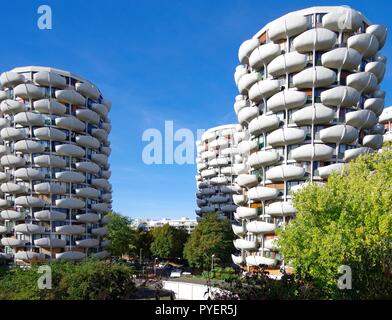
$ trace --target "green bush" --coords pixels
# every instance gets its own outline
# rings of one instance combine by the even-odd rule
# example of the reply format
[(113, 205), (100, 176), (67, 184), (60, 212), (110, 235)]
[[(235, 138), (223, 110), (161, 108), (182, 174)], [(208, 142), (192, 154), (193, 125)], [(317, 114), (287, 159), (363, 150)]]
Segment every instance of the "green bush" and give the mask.
[(51, 267), (52, 273), (52, 289), (47, 289), (39, 290), (37, 282), (42, 274), (38, 273), (38, 269), (39, 265), (33, 265), (28, 269), (23, 269), (19, 267), (12, 268), (3, 275), (0, 279), (0, 300), (102, 300), (125, 299), (131, 298), (135, 290), (135, 286), (132, 278), (133, 272), (126, 266), (93, 260), (87, 260), (79, 263), (65, 262), (54, 262), (47, 264)]
[(210, 279), (228, 281), (233, 281), (239, 279), (239, 275), (237, 274), (233, 268), (227, 267), (226, 268), (216, 267), (210, 273), (207, 271), (203, 271), (202, 276), (202, 277), (207, 279), (210, 275)]

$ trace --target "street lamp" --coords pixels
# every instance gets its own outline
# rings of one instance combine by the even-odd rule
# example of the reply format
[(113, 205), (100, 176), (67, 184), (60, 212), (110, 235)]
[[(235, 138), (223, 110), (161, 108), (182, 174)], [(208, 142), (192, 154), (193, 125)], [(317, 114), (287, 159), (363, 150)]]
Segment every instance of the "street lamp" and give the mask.
[(215, 254), (212, 254), (211, 259), (211, 271), (213, 271), (214, 267), (214, 262)]

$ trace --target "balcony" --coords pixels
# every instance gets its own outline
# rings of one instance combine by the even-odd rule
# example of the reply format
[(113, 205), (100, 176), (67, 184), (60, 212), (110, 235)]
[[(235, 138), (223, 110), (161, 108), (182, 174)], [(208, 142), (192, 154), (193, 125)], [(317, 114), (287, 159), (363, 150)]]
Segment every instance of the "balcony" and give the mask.
[(33, 130), (34, 134), (35, 137), (41, 140), (63, 141), (66, 140), (67, 136), (64, 132), (55, 128), (49, 127), (41, 127), (43, 128), (38, 128)]
[(257, 208), (242, 207), (238, 207), (236, 210), (236, 213), (239, 219), (249, 219), (256, 218), (258, 214), (258, 212)]
[(1, 239), (1, 243), (3, 246), (18, 247), (25, 247), (28, 242), (27, 240), (18, 239), (14, 238), (10, 238), (4, 237)]
[(45, 206), (46, 205), (45, 201), (39, 198), (32, 196), (20, 196), (16, 198), (15, 199), (15, 205), (17, 206), (21, 206), (25, 208), (41, 208)]
[(41, 183), (34, 185), (34, 191), (39, 194), (53, 194), (62, 195), (66, 193), (66, 188), (65, 186), (58, 183), (52, 182), (45, 182)]
[(41, 253), (38, 253), (30, 251), (18, 251), (14, 256), (15, 260), (22, 260), (26, 261), (35, 260), (43, 260), (45, 259), (45, 255)]
[(246, 224), (246, 230), (251, 233), (256, 234), (270, 234), (274, 233), (276, 228), (275, 224), (266, 222), (264, 221), (251, 221)]
[(338, 86), (330, 89), (326, 90), (321, 93), (321, 102), (326, 105), (330, 106), (334, 106), (349, 107), (356, 106), (360, 99), (360, 93), (356, 89), (349, 86)]
[(75, 85), (76, 91), (82, 94), (83, 95), (88, 97), (94, 100), (98, 100), (100, 96), (100, 93), (98, 89), (94, 86), (88, 83), (77, 82)]
[(74, 105), (85, 105), (85, 98), (79, 93), (74, 90), (71, 90), (67, 89), (65, 90), (56, 90), (55, 95), (58, 101), (69, 104)]
[(84, 259), (86, 257), (85, 253), (77, 251), (65, 251), (67, 252), (57, 253), (56, 254), (56, 259), (59, 260), (72, 261), (76, 261)]
[(267, 137), (267, 143), (272, 146), (275, 147), (288, 145), (292, 144), (296, 144), (300, 143), (304, 141), (306, 135), (304, 130), (297, 128), (288, 128), (284, 127), (286, 128), (281, 128), (274, 131), (270, 133)]
[(259, 186), (249, 189), (249, 190), (247, 195), (250, 200), (262, 201), (271, 200), (277, 198), (279, 194), (279, 190), (275, 188), (263, 187)]
[(354, 141), (358, 138), (359, 133), (357, 129), (351, 126), (347, 125), (334, 125), (334, 126), (320, 130), (320, 138), (323, 142), (328, 143), (345, 144), (350, 143)]
[(25, 77), (22, 75), (18, 73), (11, 71), (7, 71), (9, 72), (3, 72), (0, 76), (0, 81), (3, 87), (10, 88), (12, 88), (16, 86), (25, 82)]
[(55, 173), (55, 177), (58, 181), (62, 182), (71, 183), (81, 183), (85, 181), (85, 175), (74, 171), (64, 171), (62, 172), (57, 172)]
[(373, 73), (367, 72), (357, 72), (359, 73), (354, 73), (347, 76), (346, 81), (347, 85), (354, 88), (358, 91), (365, 94), (373, 92), (373, 91), (377, 90), (378, 85), (378, 81), (376, 77)]
[(16, 141), (21, 140), (26, 138), (26, 133), (24, 129), (18, 129), (11, 127), (6, 127), (2, 129), (1, 128), (0, 135), (3, 140), (10, 141)]
[(332, 84), (336, 81), (336, 74), (333, 70), (320, 66), (311, 67), (304, 70), (298, 73), (293, 76), (293, 85), (297, 88), (304, 89), (309, 88), (313, 88), (326, 87)]
[(297, 35), (305, 31), (308, 27), (308, 23), (306, 19), (303, 15), (296, 14), (290, 13), (292, 14), (287, 15), (276, 20), (271, 24), (268, 30), (268, 36), (273, 42), (289, 38)]
[(55, 203), (56, 207), (60, 208), (71, 209), (81, 209), (85, 207), (85, 201), (79, 200), (81, 199), (71, 198), (61, 198), (63, 199), (59, 199), (55, 200)]
[(340, 47), (342, 48), (337, 48), (323, 54), (321, 58), (322, 64), (325, 67), (333, 69), (353, 71), (361, 64), (362, 57), (360, 53), (354, 49), (350, 48)]
[(33, 224), (19, 224), (14, 227), (15, 232), (18, 232), (24, 234), (41, 234), (45, 232), (45, 228), (42, 226), (37, 225)]
[(255, 256), (251, 255), (246, 257), (246, 264), (249, 266), (258, 266), (265, 265), (269, 267), (275, 266), (277, 264), (277, 260), (270, 258), (265, 257), (258, 255)]
[(239, 250), (256, 250), (256, 245), (257, 247), (256, 241), (250, 241), (243, 239), (237, 239), (233, 241), (234, 245), (235, 248)]
[(95, 138), (91, 136), (85, 135), (78, 135), (75, 140), (78, 145), (85, 147), (94, 149), (98, 149), (100, 145), (100, 142)]
[(358, 111), (353, 111), (346, 114), (346, 122), (349, 126), (350, 125), (359, 129), (365, 129), (370, 128), (375, 125), (378, 121), (378, 118), (373, 111), (367, 110), (356, 110)]
[(352, 36), (348, 38), (347, 42), (347, 46), (350, 48), (354, 49), (360, 53), (364, 58), (369, 58), (373, 56), (378, 52), (379, 48), (379, 41), (374, 35), (366, 33), (360, 33), (362, 34), (357, 34)]
[(14, 143), (14, 151), (19, 152), (26, 154), (41, 153), (45, 151), (45, 146), (39, 142), (30, 140), (20, 140)]
[(337, 36), (333, 31), (327, 29), (321, 28), (314, 28), (316, 29), (311, 29), (304, 32), (295, 38), (293, 42), (293, 45), (296, 51), (303, 53), (317, 51), (326, 51), (332, 49), (336, 42)]
[(67, 216), (65, 213), (57, 211), (51, 210), (41, 210), (43, 211), (38, 211), (34, 213), (34, 218), (39, 221), (65, 221), (67, 217)]
[(267, 79), (265, 80), (261, 80), (252, 85), (252, 86), (249, 90), (249, 99), (256, 103), (267, 99), (276, 93), (279, 92), (281, 85), (279, 80), (275, 80)]
[(46, 237), (45, 238), (41, 238), (34, 240), (34, 245), (38, 247), (49, 248), (64, 248), (66, 245), (66, 240), (62, 239)]
[(66, 79), (58, 74), (53, 72), (43, 71), (42, 71), (35, 73), (33, 76), (34, 82), (42, 86), (50, 87), (61, 88), (61, 89), (66, 87)]
[(77, 240), (76, 242), (76, 246), (83, 248), (89, 248), (98, 247), (100, 242), (99, 240), (94, 238), (95, 239), (91, 239)]
[(62, 225), (64, 226), (60, 226), (56, 227), (56, 233), (66, 235), (79, 235), (85, 233), (85, 227), (77, 225)]
[(258, 107), (253, 106), (251, 107), (245, 107), (240, 110), (239, 111), (237, 115), (238, 120), (241, 125), (243, 125), (250, 122), (253, 119), (259, 115), (259, 111)]
[(248, 58), (253, 50), (257, 48), (260, 45), (258, 39), (254, 38), (253, 38), (243, 42), (240, 46), (238, 53), (238, 58), (241, 64), (242, 63), (248, 63)]
[(75, 113), (77, 118), (82, 121), (84, 121), (93, 124), (98, 125), (100, 121), (100, 116), (95, 112), (91, 110), (87, 109), (77, 109)]
[(273, 217), (278, 216), (291, 216), (295, 214), (296, 213), (296, 209), (294, 208), (290, 202), (278, 201), (279, 202), (274, 202), (270, 204), (265, 207), (265, 213)]
[(35, 101), (34, 104), (34, 110), (36, 110), (40, 112), (40, 113), (47, 114), (61, 115), (66, 113), (66, 107), (55, 99), (40, 99), (42, 100)]
[(64, 129), (78, 132), (86, 130), (85, 129), (85, 124), (81, 121), (73, 116), (69, 116), (65, 117), (59, 117), (55, 119), (55, 123), (57, 127)]
[(25, 218), (25, 214), (26, 213), (13, 210), (4, 210), (0, 212), (0, 215), (3, 220), (17, 221), (26, 219)]
[(268, 73), (276, 78), (280, 76), (297, 72), (305, 68), (307, 64), (307, 56), (294, 51), (292, 52), (286, 53), (277, 57), (269, 63), (268, 68)]
[(9, 99), (5, 99), (7, 100), (3, 100), (0, 105), (0, 109), (2, 113), (10, 115), (16, 114), (20, 112), (26, 111), (26, 107), (23, 102), (22, 104), (21, 102)]
[(324, 144), (308, 144), (295, 148), (291, 153), (291, 158), (298, 162), (305, 161), (324, 161), (329, 160), (333, 157), (334, 148)]
[(238, 256), (232, 254), (231, 256), (232, 258), (233, 263), (239, 265), (243, 264), (245, 261), (245, 260), (242, 255)]

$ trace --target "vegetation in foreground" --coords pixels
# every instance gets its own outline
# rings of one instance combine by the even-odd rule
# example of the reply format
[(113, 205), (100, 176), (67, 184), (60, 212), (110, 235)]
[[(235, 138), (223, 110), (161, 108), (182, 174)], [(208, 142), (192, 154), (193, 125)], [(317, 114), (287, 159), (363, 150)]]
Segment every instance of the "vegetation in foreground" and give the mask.
[(39, 289), (37, 280), (44, 274), (38, 272), (39, 265), (35, 264), (26, 270), (19, 267), (13, 267), (0, 274), (0, 300), (100, 300), (131, 299), (135, 292), (135, 285), (133, 281), (133, 272), (126, 266), (93, 260), (87, 260), (78, 263), (68, 262), (52, 262), (47, 264), (51, 267), (52, 277), (52, 289)]

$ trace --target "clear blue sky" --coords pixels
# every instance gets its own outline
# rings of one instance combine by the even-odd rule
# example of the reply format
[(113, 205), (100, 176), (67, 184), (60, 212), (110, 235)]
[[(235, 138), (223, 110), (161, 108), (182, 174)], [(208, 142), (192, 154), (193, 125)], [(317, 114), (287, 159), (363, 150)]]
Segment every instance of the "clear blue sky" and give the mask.
[[(184, 216), (195, 217), (195, 167), (191, 165), (144, 165), (141, 156), (145, 143), (141, 138), (144, 130), (148, 128), (163, 129), (165, 120), (173, 120), (175, 129), (186, 128), (194, 130), (237, 121), (233, 109), (233, 100), (237, 92), (233, 78), (234, 69), (237, 64), (237, 53), (239, 45), (254, 34), (267, 22), (291, 11), (317, 5), (348, 5), (362, 12), (374, 23), (386, 24), (391, 31), (392, 1), (278, 1), (212, 0), (128, 1), (24, 0), (2, 1), (1, 31), (3, 35), (0, 64), (1, 72), (22, 65), (45, 65), (69, 70), (94, 82), (113, 103), (111, 117), (113, 129), (110, 138), (112, 145), (111, 165), (114, 202), (113, 206), (115, 210), (132, 217), (171, 218)], [(49, 4), (53, 11), (53, 30), (39, 30), (36, 25), (38, 17), (37, 8), (43, 4)], [(383, 83), (383, 89), (391, 88), (391, 36), (382, 52), (389, 57), (388, 71)], [(391, 104), (391, 94), (387, 94), (386, 105)]]

